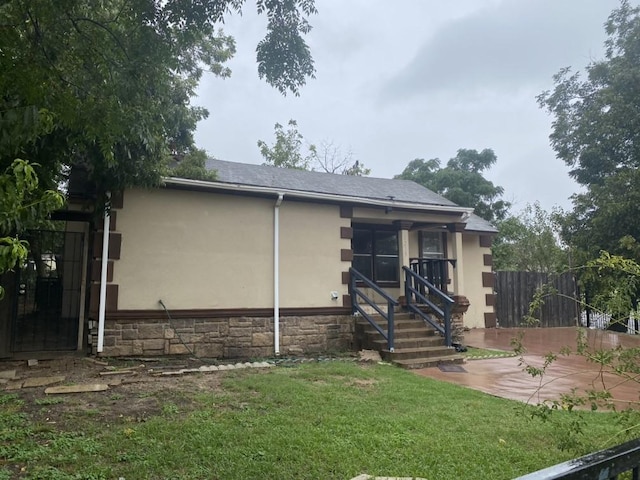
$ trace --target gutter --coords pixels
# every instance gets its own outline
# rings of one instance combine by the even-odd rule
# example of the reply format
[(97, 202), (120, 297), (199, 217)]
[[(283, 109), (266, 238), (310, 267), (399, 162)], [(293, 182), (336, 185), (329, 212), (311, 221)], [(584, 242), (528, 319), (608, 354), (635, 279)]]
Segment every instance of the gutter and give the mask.
[(276, 356), (280, 356), (280, 331), (279, 318), (280, 314), (279, 295), (279, 209), (284, 197), (284, 193), (278, 193), (278, 197), (274, 206), (274, 289), (274, 351)]
[(99, 311), (98, 328), (97, 349), (97, 353), (101, 353), (103, 351), (104, 341), (104, 333), (106, 306), (106, 295), (107, 273), (109, 250), (110, 214), (110, 208), (109, 204), (111, 196), (111, 192), (106, 192), (107, 203), (105, 206), (104, 214), (103, 233), (102, 243), (101, 266), (100, 286), (99, 297)]
[(248, 185), (206, 181), (180, 178), (174, 177), (168, 177), (163, 179), (166, 184), (189, 187), (197, 187), (203, 189), (253, 193), (272, 194), (278, 195), (283, 194), (296, 198), (315, 200), (326, 200), (344, 203), (347, 202), (367, 206), (375, 206), (410, 209), (415, 210), (432, 212), (436, 211), (446, 213), (450, 213), (464, 215), (469, 215), (473, 212), (473, 208), (462, 207), (458, 206), (417, 204), (415, 203), (392, 200), (373, 199), (364, 197), (348, 196), (315, 192), (308, 192), (296, 190)]

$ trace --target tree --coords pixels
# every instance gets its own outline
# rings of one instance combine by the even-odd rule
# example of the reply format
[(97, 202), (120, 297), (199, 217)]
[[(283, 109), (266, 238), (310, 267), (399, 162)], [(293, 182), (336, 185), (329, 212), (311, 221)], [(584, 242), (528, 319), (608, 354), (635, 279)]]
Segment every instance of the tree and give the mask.
[(312, 160), (313, 168), (323, 172), (355, 176), (366, 176), (370, 174), (370, 169), (366, 168), (358, 159), (354, 160), (353, 152), (349, 150), (344, 154), (340, 146), (329, 140), (323, 140), (318, 147), (311, 145), (312, 153)]
[[(235, 52), (235, 41), (218, 29), (227, 14), (240, 11), (244, 0), (214, 0), (203, 2), (187, 2), (183, 0), (107, 1), (72, 0), (51, 2), (44, 0), (17, 0), (0, 5), (0, 92), (0, 166), (3, 170), (18, 156), (41, 164), (41, 184), (50, 188), (58, 183), (62, 171), (75, 164), (84, 164), (100, 190), (118, 189), (133, 184), (157, 184), (171, 155), (186, 155), (194, 149), (193, 133), (196, 123), (207, 115), (207, 110), (189, 104), (204, 71), (223, 77), (231, 73), (224, 64)], [(298, 94), (299, 89), (314, 72), (313, 62), (302, 36), (311, 29), (306, 17), (315, 13), (314, 0), (294, 0), (283, 2), (256, 0), (258, 11), (267, 15), (267, 35), (257, 46), (258, 75), (283, 93), (288, 91)]]
[(500, 198), (504, 191), (502, 187), (496, 186), (490, 181), (484, 178), (483, 173), (497, 162), (497, 158), (492, 149), (485, 149), (480, 152), (469, 149), (460, 149), (455, 157), (448, 161), (446, 167), (442, 168), (439, 158), (426, 160), (418, 158), (410, 162), (401, 174), (394, 178), (414, 181), (439, 194), (461, 206), (474, 208), (474, 213), (491, 222), (499, 221), (506, 216), (510, 203)]
[(535, 202), (534, 204), (528, 204), (518, 216), (509, 216), (498, 224), (499, 233), (494, 241), (492, 248), (493, 262), (495, 270), (529, 271), (551, 273), (561, 273), (569, 268), (569, 260), (567, 252), (560, 244), (559, 239), (560, 228), (558, 224), (559, 211), (549, 213), (543, 210), (539, 203)]
[(587, 65), (585, 79), (568, 68), (562, 70), (554, 77), (555, 89), (541, 93), (537, 100), (554, 117), (550, 139), (557, 156), (571, 168), (570, 175), (580, 184), (586, 187), (586, 191), (573, 197), (574, 210), (567, 216), (563, 229), (563, 237), (582, 257), (582, 262), (597, 257), (601, 249), (640, 260), (640, 251), (634, 246), (640, 238), (640, 196), (637, 189), (640, 185), (640, 73), (640, 8), (632, 8), (627, 0), (623, 0), (618, 8), (611, 13), (605, 26), (608, 37), (605, 43), (605, 58)]
[[(50, 212), (61, 207), (63, 203), (63, 197), (57, 191), (51, 190), (40, 191), (38, 187), (39, 181), (33, 165), (21, 159), (16, 159), (0, 176), (0, 279), (4, 273), (22, 265), (27, 260), (29, 243), (20, 238), (20, 234), (26, 230), (40, 225)], [(0, 300), (4, 295), (4, 288), (0, 284)]]
[(190, 179), (212, 181), (217, 178), (216, 172), (211, 170), (207, 170), (206, 163), (208, 156), (204, 150), (198, 149), (194, 149), (187, 154), (176, 159), (176, 164), (170, 169), (169, 173), (171, 176)]
[(274, 127), (276, 140), (271, 148), (265, 141), (258, 140), (257, 144), (260, 150), (261, 155), (265, 158), (265, 165), (302, 170), (309, 170), (313, 152), (312, 147), (307, 147), (309, 151), (305, 155), (302, 151), (303, 145), (303, 137), (297, 129), (297, 122), (291, 118), (288, 123), (288, 128), (285, 132), (283, 125), (276, 123)]
[[(319, 148), (313, 144), (304, 145), (304, 136), (299, 132), (296, 120), (290, 119), (288, 123), (288, 128), (286, 132), (281, 124), (276, 123), (274, 127), (276, 141), (271, 147), (264, 140), (258, 140), (257, 144), (261, 154), (266, 160), (264, 164), (279, 167), (303, 170), (322, 171), (327, 173), (357, 176), (369, 175), (371, 170), (367, 168), (359, 161), (353, 159), (353, 153), (349, 150), (345, 155), (339, 146), (328, 140), (322, 141)], [(303, 148), (307, 150), (305, 154)]]

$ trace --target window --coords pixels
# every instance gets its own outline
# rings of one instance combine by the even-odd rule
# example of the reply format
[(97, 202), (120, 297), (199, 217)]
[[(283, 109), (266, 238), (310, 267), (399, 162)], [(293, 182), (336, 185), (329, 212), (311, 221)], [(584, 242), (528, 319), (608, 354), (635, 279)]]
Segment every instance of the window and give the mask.
[(353, 261), (353, 267), (374, 282), (382, 284), (397, 284), (399, 280), (398, 236), (396, 230), (384, 229), (380, 227), (369, 227), (359, 226), (354, 228), (352, 247), (354, 256)]
[(443, 239), (443, 233), (434, 231), (430, 232), (424, 231), (421, 234), (421, 258), (438, 259), (442, 259), (446, 257)]

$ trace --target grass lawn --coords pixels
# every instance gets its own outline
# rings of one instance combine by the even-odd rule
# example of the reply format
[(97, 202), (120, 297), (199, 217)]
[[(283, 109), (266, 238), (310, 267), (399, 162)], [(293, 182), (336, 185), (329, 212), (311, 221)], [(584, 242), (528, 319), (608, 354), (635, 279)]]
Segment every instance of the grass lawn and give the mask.
[(464, 353), (465, 357), (470, 360), (479, 359), (490, 358), (507, 357), (511, 357), (516, 355), (513, 351), (509, 351), (489, 349), (479, 348), (468, 346), (467, 348), (467, 352)]
[[(0, 395), (0, 478), (67, 479), (281, 479), (349, 479), (361, 473), (383, 476), (418, 476), (430, 479), (508, 479), (568, 459), (574, 454), (557, 449), (555, 440), (569, 417), (559, 417), (561, 425), (530, 418), (522, 404), (419, 376), (392, 366), (359, 364), (352, 362), (334, 361), (268, 369), (264, 371), (247, 370), (210, 374), (222, 377), (217, 389), (193, 389), (154, 393), (162, 407), (144, 420), (133, 416), (105, 417), (101, 409), (86, 403), (70, 410), (69, 403), (83, 397), (50, 397), (32, 399), (8, 392)], [(586, 432), (599, 441), (617, 431), (607, 414), (584, 413), (587, 419)], [(133, 400), (116, 389), (104, 393), (106, 401), (125, 405)], [(54, 424), (50, 420), (56, 412), (64, 412)]]

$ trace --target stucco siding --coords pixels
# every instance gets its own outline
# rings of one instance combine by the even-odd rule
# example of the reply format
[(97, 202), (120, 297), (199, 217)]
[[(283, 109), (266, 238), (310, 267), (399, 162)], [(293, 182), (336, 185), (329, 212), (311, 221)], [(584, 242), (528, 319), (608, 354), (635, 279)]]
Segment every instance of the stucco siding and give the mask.
[(118, 229), (122, 234), (121, 258), (114, 267), (114, 283), (119, 285), (118, 309), (156, 309), (160, 298), (172, 309), (225, 308), (249, 308), (273, 305), (273, 267), (272, 262), (273, 240), (273, 201), (237, 196), (163, 189), (149, 190), (128, 190), (125, 194), (124, 208), (118, 212)]
[[(348, 294), (348, 285), (342, 285), (342, 272), (347, 272), (352, 263), (341, 261), (340, 252), (351, 248), (351, 239), (340, 239), (340, 227), (350, 227), (350, 218), (340, 218), (339, 206), (286, 201), (286, 197), (280, 208), (280, 301), (282, 307), (341, 307), (343, 295)], [(337, 292), (337, 298), (331, 298), (331, 292)]]
[[(114, 266), (114, 283), (119, 285), (118, 310), (158, 309), (160, 298), (172, 309), (268, 308), (273, 306), (273, 244), (274, 199), (270, 199), (167, 189), (143, 190), (126, 191), (124, 208), (118, 212), (118, 230), (122, 235), (121, 257)], [(340, 261), (341, 249), (350, 249), (350, 239), (340, 239), (340, 226), (350, 226), (350, 219), (341, 219), (338, 206), (286, 201), (286, 196), (280, 207), (280, 307), (342, 307), (342, 296), (348, 292), (348, 287), (342, 284), (341, 272), (348, 270), (350, 263)], [(332, 300), (331, 291), (338, 292), (337, 298)]]
[(464, 323), (466, 327), (473, 328), (484, 328), (484, 314), (487, 312), (493, 312), (493, 306), (486, 306), (486, 294), (493, 294), (493, 288), (489, 287), (483, 287), (482, 276), (482, 272), (491, 272), (491, 266), (484, 266), (484, 254), (491, 254), (491, 248), (480, 247), (479, 238), (478, 234), (464, 234), (462, 239), (463, 243), (464, 279), (464, 289), (460, 293), (468, 298), (470, 302), (470, 306), (464, 318)]

